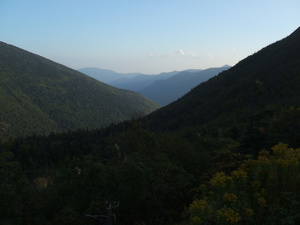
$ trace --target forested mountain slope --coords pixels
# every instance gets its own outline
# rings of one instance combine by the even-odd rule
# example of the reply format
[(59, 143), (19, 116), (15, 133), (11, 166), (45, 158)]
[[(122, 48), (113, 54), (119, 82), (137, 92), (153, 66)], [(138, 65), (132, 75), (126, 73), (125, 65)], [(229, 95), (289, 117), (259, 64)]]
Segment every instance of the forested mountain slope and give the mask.
[(16, 47), (0, 42), (0, 122), (6, 124), (7, 130), (6, 135), (10, 137), (26, 136), (32, 134), (47, 134), (53, 131), (64, 131), (82, 128), (93, 128), (102, 127), (131, 118), (133, 114), (141, 112), (148, 113), (158, 108), (158, 104), (151, 101), (139, 94), (129, 91), (122, 90), (115, 88), (93, 79), (76, 71), (54, 62)]
[(252, 121), (257, 116), (263, 112), (278, 110), (289, 106), (299, 107), (300, 102), (300, 29), (299, 28), (287, 37), (270, 45), (241, 61), (236, 65), (230, 69), (221, 73), (217, 76), (199, 85), (180, 99), (175, 102), (152, 113), (148, 118), (151, 126), (161, 130), (175, 129), (193, 126), (201, 125), (214, 120), (214, 123), (231, 126), (235, 123), (238, 126)]

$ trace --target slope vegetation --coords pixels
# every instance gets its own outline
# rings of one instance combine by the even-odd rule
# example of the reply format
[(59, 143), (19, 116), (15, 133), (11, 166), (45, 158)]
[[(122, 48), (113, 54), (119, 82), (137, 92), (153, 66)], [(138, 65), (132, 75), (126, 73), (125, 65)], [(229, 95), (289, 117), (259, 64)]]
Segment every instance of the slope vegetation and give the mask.
[(262, 111), (270, 111), (292, 106), (299, 107), (300, 99), (300, 27), (289, 36), (264, 48), (258, 52), (246, 58), (230, 69), (207, 81), (201, 84), (177, 101), (152, 113), (148, 118), (151, 125), (161, 130), (175, 129), (205, 124), (210, 121), (222, 121), (223, 125), (236, 122), (240, 125), (252, 119)]
[(131, 118), (133, 114), (141, 112), (148, 113), (158, 108), (159, 105), (147, 99), (141, 95), (130, 91), (120, 90), (88, 77), (78, 72), (34, 54), (10, 45), (0, 42), (0, 103), (1, 107), (0, 114), (0, 122), (5, 123), (7, 127), (7, 135), (11, 137), (23, 136), (35, 133), (40, 134), (46, 134), (53, 131), (64, 131), (82, 128), (92, 128), (103, 127), (113, 123), (123, 121)]

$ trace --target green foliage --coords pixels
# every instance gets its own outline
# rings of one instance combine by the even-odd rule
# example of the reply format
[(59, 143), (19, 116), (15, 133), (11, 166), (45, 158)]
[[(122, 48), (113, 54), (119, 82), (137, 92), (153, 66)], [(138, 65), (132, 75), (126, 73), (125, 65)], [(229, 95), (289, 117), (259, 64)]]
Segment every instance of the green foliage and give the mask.
[(282, 110), (281, 113), (276, 116), (270, 125), (270, 128), (271, 136), (278, 141), (279, 140), (280, 142), (287, 143), (292, 147), (296, 147), (300, 146), (300, 108), (294, 107), (290, 107)]
[[(240, 223), (244, 221), (244, 215), (254, 213), (261, 215), (271, 214), (275, 208), (278, 215), (282, 215), (282, 220), (297, 220), (291, 217), (297, 209), (298, 199), (295, 194), (296, 186), (292, 189), (287, 189), (280, 201), (281, 205), (274, 204), (271, 209), (259, 208), (260, 204), (268, 203), (271, 197), (266, 196), (266, 191), (273, 192), (272, 196), (281, 196), (275, 189), (268, 187), (265, 192), (261, 192), (262, 183), (255, 191), (260, 195), (247, 197), (250, 191), (248, 178), (243, 180), (244, 170), (251, 179), (259, 177), (260, 182), (264, 181), (269, 182), (265, 175), (254, 169), (256, 161), (248, 161), (248, 156), (238, 153), (241, 147), (238, 142), (226, 137), (226, 132), (222, 129), (217, 130), (215, 138), (202, 130), (192, 129), (170, 133), (156, 133), (146, 129), (139, 119), (102, 129), (55, 134), (48, 136), (34, 136), (3, 143), (2, 148), (13, 152), (11, 160), (19, 165), (27, 179), (27, 189), (20, 193), (13, 207), (16, 212), (22, 204), (24, 196), (31, 201), (19, 218), (31, 218), (31, 224), (85, 224), (93, 221), (83, 216), (93, 212), (97, 208), (105, 211), (105, 200), (112, 200), (120, 201), (120, 207), (116, 209), (117, 219), (116, 223), (122, 224), (143, 223), (154, 223), (161, 224), (178, 222), (187, 218), (186, 207), (191, 203), (193, 196), (200, 198), (203, 194), (208, 193), (198, 204), (203, 204), (213, 198), (213, 208), (207, 208), (208, 212), (203, 212), (210, 223), (218, 218), (219, 223), (226, 223), (226, 217), (230, 221)], [(287, 181), (287, 188), (291, 188), (290, 181), (285, 178), (280, 184), (284, 189)], [(274, 126), (283, 120), (276, 118), (270, 124), (270, 128)], [(250, 209), (246, 212), (242, 212), (236, 209), (248, 205)], [(248, 203), (253, 198), (261, 197), (260, 203)], [(209, 183), (205, 181), (215, 173), (218, 174)], [(297, 173), (281, 172), (288, 175), (297, 176)], [(209, 187), (215, 188), (211, 194)], [(279, 171), (277, 167), (271, 174)], [(289, 141), (294, 142), (294, 138), (290, 137)], [(198, 189), (198, 183), (204, 184)], [(222, 207), (226, 199), (226, 208)], [(290, 116), (297, 121), (297, 116)]]
[(28, 192), (28, 180), (26, 179), (18, 162), (14, 161), (12, 152), (4, 151), (0, 151), (0, 196), (1, 202), (0, 200), (1, 224), (21, 224), (21, 221), (25, 219), (24, 217), (24, 211), (26, 211), (26, 204), (29, 199), (26, 195)]
[(30, 188), (23, 194), (31, 198), (31, 204), (27, 204), (27, 210), (22, 217), (34, 218), (31, 224), (85, 224), (89, 220), (82, 215), (91, 213), (97, 208), (105, 211), (104, 201), (109, 200), (121, 201), (120, 206), (116, 211), (118, 220), (121, 224), (143, 223), (157, 223), (161, 224), (166, 222), (179, 221), (185, 218), (183, 214), (192, 197), (191, 189), (199, 182), (199, 178), (211, 166), (209, 162), (210, 154), (204, 147), (210, 142), (217, 142), (211, 139), (201, 146), (202, 141), (199, 137), (195, 137), (199, 143), (191, 143), (178, 134), (157, 134), (144, 129), (138, 121), (132, 121), (131, 125), (126, 123), (104, 129), (91, 131), (80, 131), (62, 134), (55, 134), (48, 136), (35, 136), (4, 143), (3, 147), (14, 152), (14, 160), (20, 164), (29, 182)]
[(41, 57), (17, 48), (13, 46), (0, 42), (0, 103), (1, 107), (0, 114), (0, 121), (8, 124), (8, 128), (6, 133), (6, 137), (22, 137), (34, 134), (49, 134), (52, 132), (91, 128), (105, 127), (113, 123), (119, 122), (130, 119), (135, 113), (140, 112), (149, 113), (158, 108), (159, 105), (134, 92), (114, 88), (68, 68)]
[(199, 225), (202, 224), (298, 224), (300, 220), (299, 202), (300, 198), (299, 186), (300, 182), (300, 149), (289, 148), (284, 144), (278, 144), (272, 148), (272, 153), (265, 151), (261, 151), (257, 160), (250, 160), (246, 161), (237, 169), (228, 174), (221, 172), (216, 173), (207, 184), (201, 186), (203, 198), (195, 200), (190, 206), (191, 218), (191, 224)]

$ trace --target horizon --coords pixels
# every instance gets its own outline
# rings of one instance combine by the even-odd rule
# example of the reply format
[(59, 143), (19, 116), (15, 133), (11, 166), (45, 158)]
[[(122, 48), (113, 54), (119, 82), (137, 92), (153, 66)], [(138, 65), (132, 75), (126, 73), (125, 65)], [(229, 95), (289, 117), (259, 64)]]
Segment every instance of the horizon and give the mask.
[(110, 71), (115, 72), (121, 74), (134, 74), (151, 75), (158, 75), (162, 73), (180, 72), (191, 70), (205, 70), (214, 68), (218, 68), (229, 67), (229, 68), (233, 67), (233, 66), (226, 64), (225, 65), (219, 66), (210, 67), (206, 68), (190, 68), (182, 70), (178, 70), (164, 71), (157, 73), (153, 74), (149, 74), (137, 72), (128, 72), (122, 73), (124, 72), (118, 72), (111, 69), (100, 68), (96, 67), (84, 67), (77, 69), (74, 70), (78, 70), (78, 71), (82, 69), (97, 69)]
[(297, 11), (300, 7), (300, 1), (295, 0), (287, 1), (262, 1), (241, 2), (237, 0), (216, 3), (192, 0), (188, 1), (175, 0), (171, 1), (153, 1), (149, 2), (133, 0), (127, 1), (103, 1), (99, 2), (74, 0), (16, 1), (3, 0), (0, 4), (0, 25), (2, 29), (1, 41), (34, 53), (76, 70), (86, 67), (92, 67), (110, 70), (120, 73), (131, 73), (158, 74), (163, 72), (180, 71), (190, 69), (203, 69), (228, 65), (233, 66), (243, 59), (269, 45), (288, 36), (299, 27), (300, 15)]

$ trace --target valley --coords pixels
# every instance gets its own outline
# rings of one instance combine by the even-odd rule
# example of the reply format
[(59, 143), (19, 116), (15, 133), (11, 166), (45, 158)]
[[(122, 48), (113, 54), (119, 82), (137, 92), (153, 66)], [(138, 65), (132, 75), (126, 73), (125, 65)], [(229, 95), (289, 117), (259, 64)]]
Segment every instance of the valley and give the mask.
[[(138, 74), (131, 74), (121, 78), (116, 72), (100, 70), (105, 76), (105, 82), (143, 88), (137, 92), (117, 88), (95, 79), (97, 69), (84, 70), (89, 76), (19, 48), (0, 41), (0, 200), (1, 224), (17, 225), (60, 224), (117, 224), (124, 225), (135, 224), (188, 225), (244, 224), (299, 224), (300, 181), (300, 27), (288, 36), (259, 50), (231, 67), (227, 66), (197, 71), (173, 72), (154, 76)], [(162, 97), (175, 92), (181, 95), (166, 99)], [(106, 209), (113, 201), (118, 207)], [(185, 91), (178, 91), (185, 86)]]

